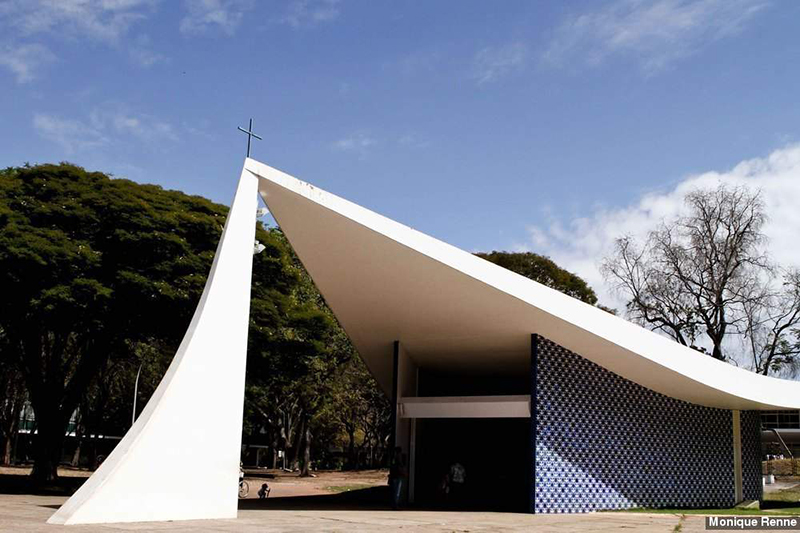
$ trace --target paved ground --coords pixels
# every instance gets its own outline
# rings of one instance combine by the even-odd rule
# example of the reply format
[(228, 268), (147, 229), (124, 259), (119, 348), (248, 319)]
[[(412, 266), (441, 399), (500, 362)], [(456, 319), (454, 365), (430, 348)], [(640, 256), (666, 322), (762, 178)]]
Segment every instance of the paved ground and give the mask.
[[(179, 521), (164, 523), (145, 523), (92, 526), (54, 526), (46, 524), (46, 520), (67, 498), (61, 495), (0, 494), (0, 532), (53, 532), (65, 531), (70, 533), (136, 531), (198, 532), (306, 532), (310, 531), (354, 533), (359, 532), (511, 532), (534, 531), (565, 533), (625, 531), (684, 532), (704, 532), (704, 517), (673, 514), (599, 513), (576, 515), (533, 515), (521, 513), (433, 511), (429, 510), (390, 511), (385, 506), (388, 496), (385, 471), (350, 472), (344, 473), (328, 472), (313, 478), (298, 478), (295, 474), (272, 471), (259, 473), (252, 471), (247, 479), (251, 487), (250, 498), (240, 501), (238, 520)], [(0, 476), (7, 487), (15, 487), (14, 481), (22, 480), (27, 469), (0, 469)], [(256, 491), (265, 480), (273, 488), (269, 500), (257, 500)], [(86, 477), (89, 472), (63, 471), (62, 477)]]
[[(156, 523), (121, 524), (97, 526), (51, 526), (44, 522), (66, 498), (54, 496), (0, 495), (0, 532), (55, 532), (64, 531), (72, 533), (130, 531), (207, 532), (238, 532), (242, 531), (265, 532), (393, 532), (507, 532), (536, 531), (566, 533), (619, 531), (624, 530), (670, 532), (678, 525), (680, 517), (672, 515), (656, 515), (629, 513), (601, 513), (581, 515), (535, 515), (507, 513), (364, 510), (322, 510), (258, 508), (257, 500), (240, 510), (238, 520), (217, 520)], [(689, 517), (684, 523), (682, 531), (703, 531), (702, 517)]]

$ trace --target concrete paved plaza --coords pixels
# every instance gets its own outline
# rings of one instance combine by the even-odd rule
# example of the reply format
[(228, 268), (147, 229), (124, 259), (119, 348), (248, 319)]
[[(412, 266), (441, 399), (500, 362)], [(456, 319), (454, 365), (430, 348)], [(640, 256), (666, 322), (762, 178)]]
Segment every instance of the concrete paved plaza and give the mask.
[(323, 510), (259, 508), (256, 501), (243, 504), (237, 520), (178, 521), (163, 523), (142, 523), (86, 526), (62, 526), (46, 525), (46, 520), (66, 498), (62, 496), (43, 496), (20, 494), (0, 494), (0, 532), (50, 532), (67, 531), (71, 533), (128, 531), (213, 532), (306, 532), (310, 531), (331, 532), (401, 531), (406, 532), (482, 532), (549, 531), (561, 533), (618, 531), (623, 530), (671, 532), (681, 522), (683, 532), (704, 531), (702, 516), (689, 516), (684, 519), (676, 515), (627, 513), (600, 513), (577, 515), (532, 515), (519, 513), (420, 511), (358, 510), (327, 509)]

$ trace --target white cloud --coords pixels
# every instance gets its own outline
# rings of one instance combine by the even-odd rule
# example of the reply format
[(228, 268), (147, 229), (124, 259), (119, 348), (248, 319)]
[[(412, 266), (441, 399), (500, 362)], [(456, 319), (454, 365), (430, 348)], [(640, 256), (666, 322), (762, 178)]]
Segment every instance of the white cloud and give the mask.
[(132, 25), (145, 19), (157, 0), (10, 0), (0, 15), (7, 20), (16, 31), (25, 36), (48, 32), (75, 35), (108, 42), (116, 42), (127, 33)]
[(121, 107), (112, 105), (94, 109), (90, 114), (89, 119), (93, 127), (101, 131), (111, 132), (120, 137), (133, 137), (146, 143), (157, 143), (165, 141), (178, 141), (178, 135), (170, 124), (150, 115), (132, 113)]
[(580, 275), (597, 291), (602, 303), (622, 308), (622, 301), (605, 284), (598, 267), (603, 258), (612, 251), (614, 240), (624, 235), (642, 238), (661, 221), (679, 215), (684, 208), (683, 199), (686, 193), (694, 189), (714, 186), (720, 182), (760, 189), (770, 218), (763, 231), (769, 237), (769, 250), (772, 257), (785, 266), (800, 266), (800, 248), (797, 244), (797, 236), (800, 231), (800, 160), (800, 144), (795, 144), (775, 151), (766, 157), (743, 161), (730, 170), (723, 172), (711, 172), (687, 177), (671, 190), (646, 194), (632, 205), (609, 209), (598, 209), (586, 216), (564, 224), (554, 220), (548, 225), (529, 228), (531, 241), (518, 247), (549, 256), (561, 266)]
[[(47, 35), (60, 39), (86, 39), (117, 47), (124, 44), (132, 26), (146, 19), (160, 0), (0, 0), (0, 24), (6, 45), (0, 47), (0, 64), (13, 72), (20, 83), (28, 82), (35, 78), (36, 71), (56, 58), (50, 48), (33, 40)], [(140, 65), (148, 66), (164, 60), (164, 56), (151, 50), (147, 36), (141, 36), (132, 42), (129, 51), (131, 58)]]
[(427, 77), (441, 70), (445, 56), (440, 50), (434, 49), (415, 51), (404, 55), (397, 60), (386, 64), (386, 67), (398, 70), (403, 76), (413, 77), (421, 75)]
[(556, 64), (585, 64), (596, 65), (615, 54), (631, 56), (637, 60), (645, 73), (650, 74), (660, 71), (680, 59), (694, 53), (705, 45), (740, 32), (757, 13), (767, 6), (767, 0), (658, 0), (650, 2), (639, 0), (617, 0), (605, 8), (571, 17), (560, 26), (544, 55), (545, 59)]
[(473, 78), (480, 84), (493, 82), (509, 74), (522, 68), (525, 63), (528, 51), (526, 44), (517, 42), (497, 47), (486, 47), (477, 52), (473, 60)]
[(97, 147), (108, 142), (101, 132), (82, 122), (43, 114), (35, 114), (33, 122), (34, 128), (40, 136), (58, 144), (68, 153)]
[(33, 43), (14, 46), (7, 46), (0, 49), (0, 65), (11, 71), (15, 76), (18, 83), (26, 83), (32, 81), (36, 76), (39, 69), (43, 66), (53, 61), (55, 58), (54, 54), (46, 47), (40, 44)]
[(375, 139), (363, 133), (358, 133), (342, 138), (334, 142), (332, 146), (336, 151), (358, 153), (361, 157), (365, 156), (369, 149), (377, 143)]
[(287, 7), (285, 14), (281, 17), (280, 21), (294, 28), (304, 28), (313, 27), (325, 22), (329, 22), (337, 18), (340, 14), (339, 7), (339, 0), (293, 0)]
[(252, 8), (253, 4), (251, 0), (185, 0), (187, 15), (181, 20), (180, 31), (185, 35), (203, 34), (215, 31), (220, 31), (228, 35), (232, 35), (241, 23), (246, 12)]
[(398, 144), (404, 147), (415, 148), (426, 148), (430, 146), (430, 141), (426, 139), (422, 138), (417, 135), (413, 134), (408, 134), (401, 136), (398, 140)]
[(164, 55), (157, 52), (152, 49), (151, 41), (148, 35), (142, 34), (132, 41), (128, 50), (130, 56), (133, 61), (141, 67), (148, 68), (157, 64), (168, 62), (168, 58)]
[(68, 118), (40, 113), (35, 114), (33, 122), (34, 128), (41, 137), (61, 145), (67, 153), (90, 149), (114, 142), (126, 143), (133, 139), (151, 145), (166, 142), (178, 141), (178, 136), (174, 128), (168, 123), (146, 114), (134, 114), (115, 106), (106, 106), (94, 109), (85, 120)]

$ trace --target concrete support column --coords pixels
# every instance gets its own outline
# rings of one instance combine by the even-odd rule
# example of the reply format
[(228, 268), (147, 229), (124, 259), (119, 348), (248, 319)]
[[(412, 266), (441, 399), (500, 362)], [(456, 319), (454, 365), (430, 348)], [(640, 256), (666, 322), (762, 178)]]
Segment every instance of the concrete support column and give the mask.
[(409, 473), (408, 488), (408, 502), (412, 504), (415, 502), (415, 480), (416, 458), (417, 419), (410, 419), (409, 423), (410, 427), (409, 440), (408, 473)]
[(392, 384), (391, 397), (392, 409), (390, 415), (390, 423), (391, 433), (390, 440), (392, 451), (399, 445), (398, 438), (398, 424), (399, 418), (398, 413), (400, 405), (399, 402), (399, 371), (398, 373), (400, 344), (397, 340), (393, 342), (392, 359)]
[(732, 421), (733, 455), (735, 502), (737, 504), (743, 501), (743, 477), (742, 454), (741, 423), (739, 410), (732, 410)]
[(392, 394), (393, 398), (392, 423), (393, 433), (392, 438), (393, 448), (400, 447), (405, 456), (408, 473), (408, 480), (405, 496), (408, 502), (413, 503), (414, 499), (416, 448), (415, 444), (416, 436), (416, 419), (404, 418), (402, 411), (402, 397), (412, 397), (417, 395), (417, 366), (399, 341), (394, 341), (393, 346), (393, 383)]

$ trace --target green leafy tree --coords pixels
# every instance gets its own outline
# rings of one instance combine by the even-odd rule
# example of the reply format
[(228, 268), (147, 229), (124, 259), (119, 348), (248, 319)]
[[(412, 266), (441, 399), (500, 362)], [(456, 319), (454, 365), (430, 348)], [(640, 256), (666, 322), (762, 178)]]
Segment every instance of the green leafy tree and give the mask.
[(560, 267), (549, 258), (531, 252), (511, 252), (493, 251), (489, 253), (479, 253), (475, 255), (535, 281), (592, 305), (596, 305), (598, 300), (594, 290), (580, 277)]
[(226, 215), (226, 208), (202, 198), (107, 176), (68, 164), (8, 168), (0, 172), (0, 295), (0, 327), (5, 332), (9, 355), (21, 371), (38, 422), (33, 479), (42, 482), (55, 479), (68, 421), (99, 374), (107, 370), (110, 361), (134, 357), (141, 343), (162, 342), (173, 351), (183, 334), (202, 291)]
[[(330, 435), (327, 418), (323, 415), (331, 397), (332, 377), (340, 365), (354, 354), (349, 342), (280, 230), (272, 228), (268, 233), (281, 244), (272, 260), (280, 261), (282, 270), (291, 281), (286, 286), (288, 297), (280, 300), (280, 309), (254, 307), (251, 313), (250, 357), (248, 361), (248, 390), (246, 410), (249, 415), (245, 425), (249, 431), (256, 430), (270, 435), (273, 444), (284, 448), (288, 455), (290, 466), (301, 469), (301, 474), (308, 475), (315, 443), (323, 433)], [(271, 290), (272, 284), (254, 277), (254, 302), (264, 301), (259, 295), (266, 290)]]

